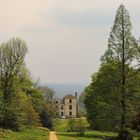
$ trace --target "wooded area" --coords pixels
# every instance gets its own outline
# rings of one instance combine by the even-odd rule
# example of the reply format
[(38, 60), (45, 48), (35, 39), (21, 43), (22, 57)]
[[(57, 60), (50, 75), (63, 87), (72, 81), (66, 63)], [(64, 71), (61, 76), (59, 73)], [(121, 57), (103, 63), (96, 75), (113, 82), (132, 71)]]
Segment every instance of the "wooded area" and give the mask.
[(30, 73), (27, 68), (24, 60), (26, 55), (28, 51), (28, 47), (24, 41), (18, 38), (12, 38), (11, 40), (7, 42), (2, 44), (0, 47), (0, 127), (5, 128), (7, 128), (15, 130), (20, 130), (24, 125), (33, 126), (44, 126), (50, 128), (52, 127), (52, 118), (55, 117), (54, 104), (50, 105), (50, 103), (48, 103), (48, 99), (54, 98), (53, 97), (53, 90), (48, 88), (49, 87), (40, 87), (38, 83), (32, 80)]
[(129, 128), (139, 131), (140, 129), (140, 118), (137, 117), (140, 112), (140, 54), (140, 48), (139, 41), (133, 36), (131, 32), (132, 26), (130, 21), (130, 17), (128, 12), (122, 4), (117, 11), (113, 27), (111, 29), (110, 36), (108, 40), (108, 48), (105, 53), (101, 58), (101, 65), (97, 73), (93, 74), (92, 79), (92, 83), (87, 87), (85, 91), (86, 93), (85, 102), (87, 110), (87, 116), (92, 128), (98, 130), (104, 130), (119, 131), (119, 139), (124, 140), (125, 134), (129, 133)]

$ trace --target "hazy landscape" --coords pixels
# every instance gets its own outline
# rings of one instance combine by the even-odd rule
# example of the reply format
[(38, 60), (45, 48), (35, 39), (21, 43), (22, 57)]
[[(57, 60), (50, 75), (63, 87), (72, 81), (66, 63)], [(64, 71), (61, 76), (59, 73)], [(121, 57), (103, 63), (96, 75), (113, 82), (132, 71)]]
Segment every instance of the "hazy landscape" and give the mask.
[(66, 83), (62, 84), (57, 83), (59, 84), (54, 83), (56, 84), (50, 83), (52, 84), (47, 84), (48, 87), (54, 89), (55, 93), (55, 96), (58, 97), (62, 98), (63, 97), (68, 94), (73, 94), (74, 95), (76, 91), (78, 95), (78, 97), (81, 93), (82, 92), (83, 92), (85, 88), (88, 84), (64, 84)]
[(22, 1), (16, 0), (7, 0), (1, 1), (0, 8), (0, 26), (1, 31), (0, 42), (0, 140), (140, 140), (140, 30), (140, 1), (136, 0), (75, 0), (26, 0)]

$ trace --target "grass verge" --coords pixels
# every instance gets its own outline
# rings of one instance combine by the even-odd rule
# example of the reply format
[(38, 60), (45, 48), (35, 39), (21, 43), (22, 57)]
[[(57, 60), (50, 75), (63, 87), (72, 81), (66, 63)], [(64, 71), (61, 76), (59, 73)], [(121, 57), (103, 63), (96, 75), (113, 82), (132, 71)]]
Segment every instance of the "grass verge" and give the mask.
[(111, 137), (115, 136), (113, 137), (117, 136), (117, 133), (111, 132), (107, 132), (93, 131), (88, 131), (86, 132), (84, 137), (77, 136), (77, 133), (73, 132), (58, 132), (57, 134), (58, 140), (103, 140), (104, 137)]
[(23, 129), (23, 130), (19, 132), (8, 130), (4, 130), (3, 136), (2, 140), (49, 140), (49, 130), (42, 128), (27, 128)]
[[(106, 137), (116, 137), (117, 135), (117, 133), (113, 132), (108, 132), (94, 131), (88, 131), (86, 132), (84, 137), (77, 136), (77, 133), (75, 132), (57, 132), (57, 134), (58, 140), (102, 140)], [(138, 140), (138, 137), (135, 137), (134, 140)]]

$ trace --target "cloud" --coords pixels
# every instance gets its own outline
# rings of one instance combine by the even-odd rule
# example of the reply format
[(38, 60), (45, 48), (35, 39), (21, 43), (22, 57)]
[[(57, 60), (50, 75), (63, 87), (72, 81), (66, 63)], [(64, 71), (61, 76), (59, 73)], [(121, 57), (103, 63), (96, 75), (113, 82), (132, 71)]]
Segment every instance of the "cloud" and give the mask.
[[(86, 0), (88, 1), (82, 0), (76, 0), (78, 1), (70, 0), (72, 1), (66, 0), (48, 0), (46, 1), (42, 0), (38, 3), (34, 4), (35, 6), (31, 6), (39, 9), (37, 10), (33, 10), (32, 15), (32, 17), (34, 12), (34, 18), (30, 18), (33, 20), (27, 22), (22, 26), (21, 30), (23, 30), (29, 32), (34, 32), (41, 33), (45, 34), (45, 33), (57, 31), (61, 29), (66, 27), (69, 28), (71, 27), (76, 28), (87, 28), (91, 27), (100, 28), (106, 26), (106, 27), (111, 25), (112, 22), (113, 24), (114, 17), (116, 10), (120, 4), (121, 3), (125, 3), (126, 7), (126, 8), (130, 9), (131, 12), (133, 4), (135, 7), (135, 15), (139, 15), (139, 7), (137, 6), (139, 2), (136, 0), (129, 2), (131, 1), (121, 0), (108, 0), (104, 1), (100, 0)], [(135, 23), (135, 18), (134, 21)]]
[(110, 29), (113, 24), (115, 14), (117, 9), (121, 3), (124, 3), (129, 12), (131, 17), (134, 30), (133, 31), (134, 35), (139, 36), (139, 31), (140, 27), (139, 23), (140, 15), (140, 8), (139, 10), (140, 0), (73, 0), (13, 0), (0, 0), (0, 32), (1, 30), (0, 39), (1, 42), (7, 41), (10, 37), (14, 36), (18, 36), (27, 41), (29, 48), (30, 52), (26, 59), (27, 65), (35, 77), (39, 77), (43, 83), (50, 82), (90, 82), (90, 75), (94, 72), (96, 72), (100, 64), (100, 57), (104, 52), (107, 46), (107, 39), (109, 35)]

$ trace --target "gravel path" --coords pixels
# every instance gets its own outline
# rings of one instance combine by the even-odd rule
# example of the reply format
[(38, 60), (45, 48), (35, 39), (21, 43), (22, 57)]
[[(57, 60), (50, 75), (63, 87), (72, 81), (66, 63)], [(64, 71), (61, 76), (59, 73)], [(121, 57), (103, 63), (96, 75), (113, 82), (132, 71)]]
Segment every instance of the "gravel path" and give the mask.
[(54, 131), (50, 131), (50, 140), (58, 140), (56, 135)]

